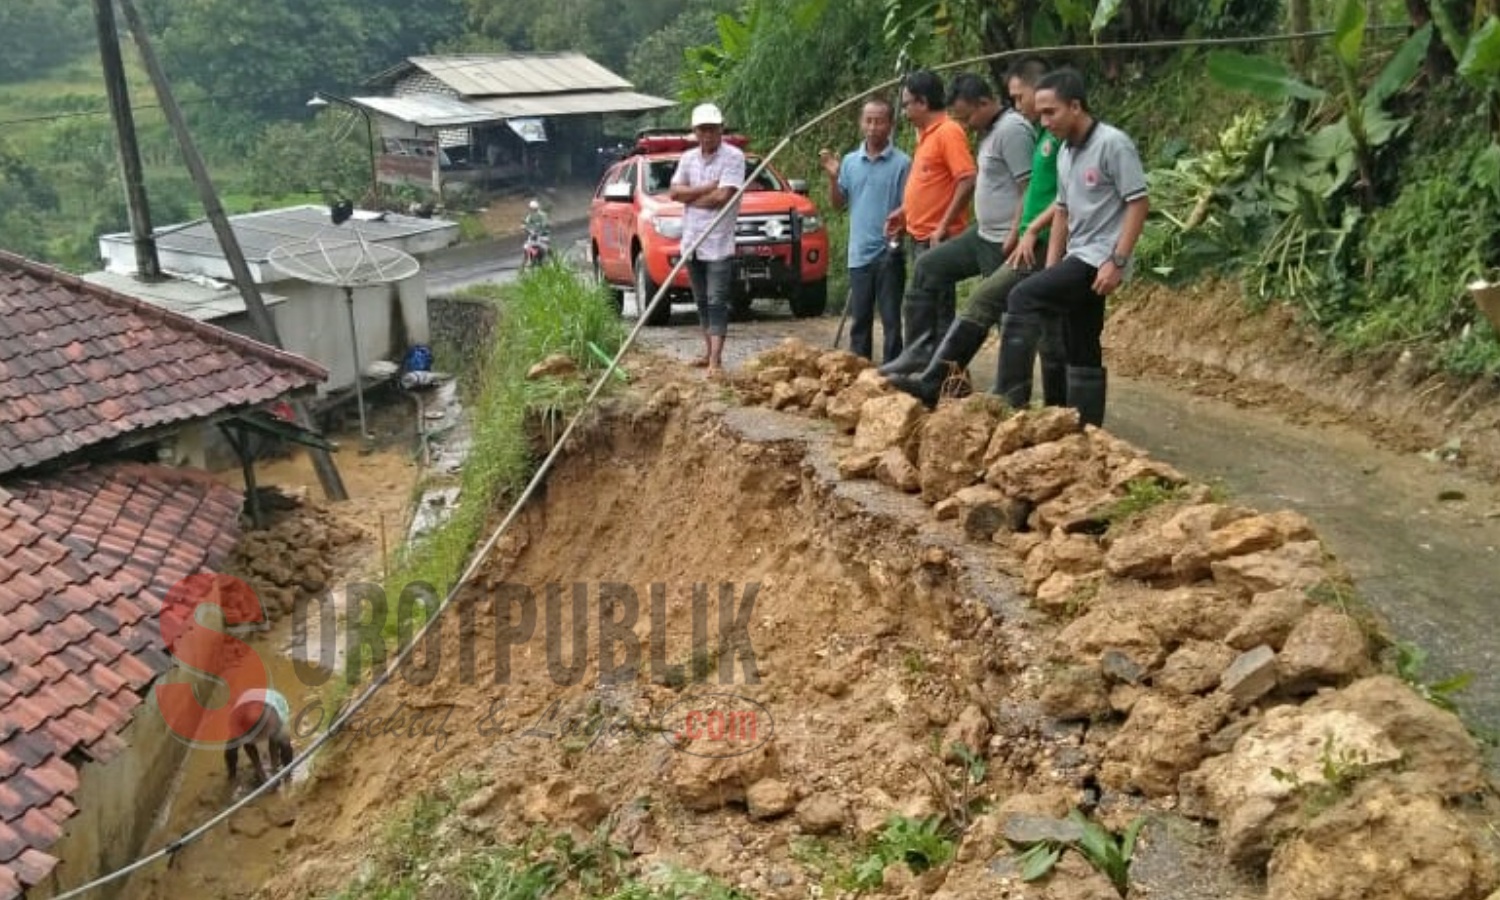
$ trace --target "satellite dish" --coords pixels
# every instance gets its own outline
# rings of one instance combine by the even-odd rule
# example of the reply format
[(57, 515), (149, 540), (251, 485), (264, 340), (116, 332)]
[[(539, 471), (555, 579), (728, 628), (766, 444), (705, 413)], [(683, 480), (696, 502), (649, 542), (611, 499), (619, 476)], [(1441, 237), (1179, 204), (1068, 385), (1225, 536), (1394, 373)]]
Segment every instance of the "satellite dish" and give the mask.
[(388, 246), (370, 243), (357, 227), (330, 229), (309, 240), (286, 243), (272, 248), (268, 255), (268, 262), (285, 275), (307, 281), (347, 288), (387, 284), (406, 279), (420, 272), (420, 263), (407, 253)]
[(314, 283), (344, 288), (347, 307), (355, 370), (354, 381), (360, 417), (361, 434), (367, 444), (372, 437), (368, 432), (361, 380), (363, 375), (360, 361), (358, 335), (354, 310), (354, 288), (390, 284), (408, 278), (420, 272), (420, 263), (412, 256), (398, 249), (369, 242), (357, 227), (326, 229), (308, 240), (291, 242), (273, 247), (266, 258), (273, 268), (290, 277)]

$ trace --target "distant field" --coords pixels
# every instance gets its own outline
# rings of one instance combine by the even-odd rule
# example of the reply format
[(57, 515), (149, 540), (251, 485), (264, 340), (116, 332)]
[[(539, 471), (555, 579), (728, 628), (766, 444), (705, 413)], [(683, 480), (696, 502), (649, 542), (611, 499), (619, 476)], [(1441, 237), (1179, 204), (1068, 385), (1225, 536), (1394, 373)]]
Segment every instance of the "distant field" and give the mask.
[[(90, 57), (76, 60), (44, 73), (36, 80), (20, 83), (0, 84), (0, 123), (4, 123), (6, 138), (18, 144), (30, 143), (38, 132), (44, 132), (63, 119), (48, 121), (22, 121), (66, 113), (101, 112), (100, 116), (78, 116), (81, 121), (107, 121), (108, 102), (99, 61)], [(154, 102), (154, 96), (143, 73), (128, 70), (127, 75), (133, 105)]]

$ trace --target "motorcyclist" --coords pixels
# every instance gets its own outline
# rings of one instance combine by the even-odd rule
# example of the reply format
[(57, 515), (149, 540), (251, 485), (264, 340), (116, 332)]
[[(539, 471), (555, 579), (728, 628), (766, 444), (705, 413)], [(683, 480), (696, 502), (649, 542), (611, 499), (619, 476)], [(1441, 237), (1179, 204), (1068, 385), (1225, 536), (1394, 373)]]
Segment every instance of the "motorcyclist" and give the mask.
[(528, 234), (539, 236), (546, 236), (549, 231), (548, 217), (537, 200), (533, 199), (529, 203), (529, 211), (524, 220), (523, 224)]

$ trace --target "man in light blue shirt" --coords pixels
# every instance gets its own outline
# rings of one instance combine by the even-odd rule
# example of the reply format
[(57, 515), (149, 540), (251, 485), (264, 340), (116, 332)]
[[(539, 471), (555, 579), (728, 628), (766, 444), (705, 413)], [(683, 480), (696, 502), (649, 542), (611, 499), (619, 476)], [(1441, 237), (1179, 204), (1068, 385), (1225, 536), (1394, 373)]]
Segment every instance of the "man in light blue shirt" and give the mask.
[(896, 358), (903, 351), (901, 305), (905, 282), (904, 252), (899, 242), (890, 248), (884, 233), (887, 215), (902, 205), (906, 180), (912, 163), (909, 156), (891, 143), (895, 112), (890, 101), (873, 97), (862, 107), (861, 128), (865, 139), (861, 147), (845, 155), (840, 162), (827, 148), (820, 151), (820, 160), (829, 180), (830, 199), (835, 209), (849, 209), (850, 219), (847, 262), (850, 282), (850, 344), (852, 352), (873, 361), (873, 325), (877, 309), (880, 317), (883, 336), (883, 362)]

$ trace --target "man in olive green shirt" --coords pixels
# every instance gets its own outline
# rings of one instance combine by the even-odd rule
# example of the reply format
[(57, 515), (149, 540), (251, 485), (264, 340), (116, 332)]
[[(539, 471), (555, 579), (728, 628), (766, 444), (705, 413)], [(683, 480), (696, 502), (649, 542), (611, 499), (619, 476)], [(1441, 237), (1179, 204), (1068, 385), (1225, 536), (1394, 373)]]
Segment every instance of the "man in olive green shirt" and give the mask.
[[(1011, 234), (1018, 236), (1006, 263), (978, 284), (962, 314), (954, 322), (925, 371), (915, 376), (891, 376), (892, 384), (921, 399), (929, 406), (936, 405), (943, 381), (953, 372), (962, 372), (983, 343), (991, 327), (1002, 323), (1010, 291), (1037, 268), (1037, 247), (1045, 253), (1057, 186), (1058, 139), (1040, 126), (1033, 102), (1036, 85), (1049, 69), (1040, 59), (1027, 59), (1014, 66), (1007, 77), (1007, 91), (1015, 109), (1022, 113), (1038, 133), (1031, 171)], [(1043, 400), (1050, 405), (1063, 405), (1066, 397), (1066, 374), (1060, 333), (1047, 332), (1039, 348), (1043, 363)]]

